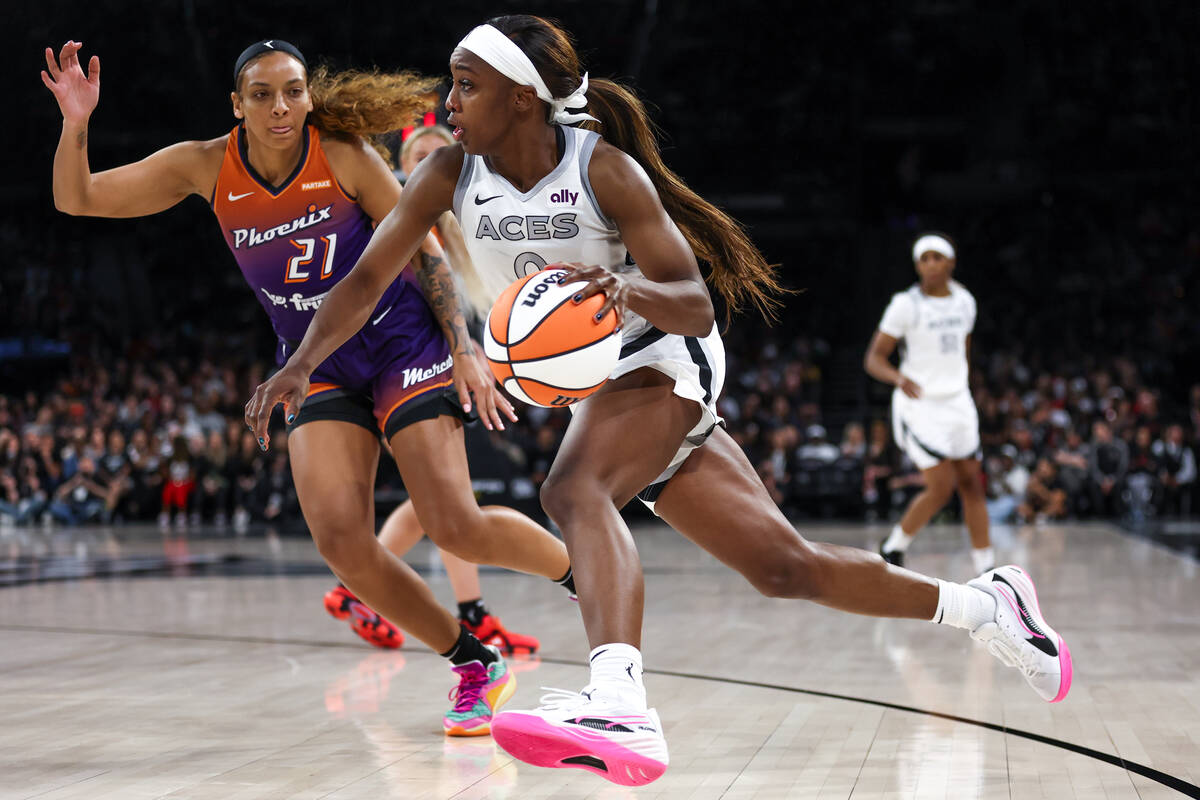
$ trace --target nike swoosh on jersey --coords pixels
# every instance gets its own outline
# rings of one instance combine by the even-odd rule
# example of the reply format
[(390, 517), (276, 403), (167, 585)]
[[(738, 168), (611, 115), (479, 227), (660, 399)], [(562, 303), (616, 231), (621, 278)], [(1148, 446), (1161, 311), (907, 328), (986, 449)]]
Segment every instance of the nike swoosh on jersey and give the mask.
[(254, 194), (254, 190), (246, 193), (235, 195), (230, 191), (227, 196), (229, 201), (234, 202)]
[(490, 197), (486, 198), (482, 198), (477, 194), (474, 199), (474, 203), (477, 205), (481, 205), (492, 200), (502, 197), (502, 195), (497, 195)]

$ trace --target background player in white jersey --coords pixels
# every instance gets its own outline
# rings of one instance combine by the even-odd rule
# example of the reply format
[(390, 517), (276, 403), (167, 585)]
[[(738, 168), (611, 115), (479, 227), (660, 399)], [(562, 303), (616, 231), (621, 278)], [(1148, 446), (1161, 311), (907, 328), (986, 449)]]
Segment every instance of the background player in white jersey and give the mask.
[[(1070, 686), (1071, 666), (1065, 643), (1040, 617), (1031, 580), (1016, 567), (1003, 567), (967, 585), (938, 581), (889, 565), (874, 552), (806, 541), (777, 509), (739, 446), (720, 426), (713, 406), (725, 371), (711, 298), (697, 262), (697, 254), (712, 266), (710, 279), (734, 311), (748, 302), (770, 311), (779, 284), (764, 259), (734, 220), (698, 196), (662, 162), (645, 107), (628, 89), (610, 81), (581, 79), (578, 58), (565, 32), (537, 16), (498, 17), (470, 32), (450, 56), (453, 86), (446, 102), (459, 146), (440, 148), (418, 168), (354, 270), (329, 293), (288, 364), (258, 388), (247, 406), (247, 422), (264, 431), (273, 405), (282, 400), (291, 410), (302, 404), (313, 368), (367, 319), (377, 298), (441, 212), (453, 207), (466, 219), (468, 207), (480, 224), (465, 226), (471, 256), (478, 270), (509, 275), (539, 261), (577, 261), (627, 250), (628, 258), (579, 264), (570, 276), (591, 283), (578, 297), (604, 292), (609, 307), (624, 315), (622, 358), (606, 386), (580, 403), (541, 493), (542, 505), (563, 531), (572, 559), (581, 610), (591, 646), (591, 683), (582, 691), (550, 694), (540, 709), (497, 715), (491, 728), (496, 743), (521, 760), (541, 766), (582, 768), (627, 786), (648, 783), (665, 772), (669, 756), (656, 711), (647, 707), (640, 649), (644, 588), (638, 552), (618, 510), (637, 495), (650, 502), (659, 516), (771, 596), (803, 598), (860, 614), (925, 619), (966, 629), (1006, 663), (1017, 666), (1044, 700), (1061, 701)], [(486, 228), (478, 211), (503, 202), (507, 213)], [(465, 191), (484, 170), (495, 195)], [(568, 179), (586, 190), (573, 199), (557, 187)], [(567, 125), (581, 121), (604, 132), (604, 139)], [(587, 105), (590, 116), (568, 112)]]
[[(971, 541), (974, 571), (977, 575), (993, 568), (994, 562), (979, 453), (980, 445), (978, 416), (968, 385), (971, 336), (976, 318), (976, 301), (968, 290), (952, 278), (957, 253), (949, 236), (933, 233), (918, 237), (911, 253), (920, 282), (894, 295), (867, 350), (863, 365), (870, 376), (893, 386), (892, 417), (895, 442), (923, 473), (926, 488), (914, 498), (879, 550), (886, 560), (903, 567), (905, 552), (918, 531), (948, 502), (957, 488)], [(888, 361), (900, 341), (904, 342), (898, 371)]]

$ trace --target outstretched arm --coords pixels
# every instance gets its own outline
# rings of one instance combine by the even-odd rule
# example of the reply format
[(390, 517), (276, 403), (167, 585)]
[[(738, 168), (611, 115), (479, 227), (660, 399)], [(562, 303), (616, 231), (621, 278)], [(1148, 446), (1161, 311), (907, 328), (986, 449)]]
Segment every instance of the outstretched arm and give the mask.
[(151, 214), (173, 206), (189, 194), (204, 193), (205, 173), (211, 172), (208, 189), (215, 180), (216, 170), (206, 168), (206, 155), (214, 149), (212, 142), (183, 142), (165, 148), (138, 162), (95, 174), (91, 173), (87, 153), (88, 121), (98, 103), (100, 64), (97, 56), (92, 56), (85, 75), (79, 61), (80, 42), (68, 41), (61, 50), (57, 60), (49, 47), (45, 52), (47, 67), (41, 74), (43, 82), (56, 98), (63, 116), (63, 125), (53, 167), (53, 190), (56, 208), (69, 214), (109, 217), (133, 217)]

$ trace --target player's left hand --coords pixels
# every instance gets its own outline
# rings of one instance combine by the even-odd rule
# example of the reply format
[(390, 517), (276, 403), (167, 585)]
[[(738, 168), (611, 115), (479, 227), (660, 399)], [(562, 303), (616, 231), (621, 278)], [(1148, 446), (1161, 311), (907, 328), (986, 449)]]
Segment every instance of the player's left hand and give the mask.
[(517, 417), (510, 401), (501, 393), (491, 372), (472, 342), (472, 352), (461, 351), (454, 354), (453, 369), (453, 377), (463, 411), (469, 413), (471, 409), (471, 396), (474, 395), (480, 419), (488, 430), (506, 430), (502, 416), (506, 416), (515, 423)]
[(548, 267), (562, 268), (569, 270), (562, 280), (564, 284), (579, 281), (587, 281), (588, 285), (573, 296), (574, 302), (579, 303), (598, 293), (605, 294), (605, 302), (594, 318), (594, 322), (599, 323), (610, 310), (615, 310), (617, 317), (618, 331), (623, 323), (631, 284), (626, 276), (599, 265), (587, 265), (572, 262), (548, 265)]
[(285, 420), (289, 425), (294, 420), (305, 400), (309, 386), (309, 374), (289, 361), (269, 379), (257, 387), (255, 393), (245, 406), (244, 422), (254, 432), (261, 450), (267, 450), (269, 443), (269, 425), (272, 412), (276, 405), (282, 402), (285, 407)]

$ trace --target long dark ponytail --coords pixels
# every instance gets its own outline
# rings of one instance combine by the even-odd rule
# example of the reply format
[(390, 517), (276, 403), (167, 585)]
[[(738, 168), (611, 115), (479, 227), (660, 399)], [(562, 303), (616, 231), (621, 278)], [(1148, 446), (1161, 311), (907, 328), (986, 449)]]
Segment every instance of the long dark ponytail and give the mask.
[[(659, 194), (663, 207), (681, 231), (698, 258), (711, 265), (708, 279), (725, 300), (729, 314), (752, 304), (766, 318), (775, 321), (780, 304), (777, 295), (787, 291), (778, 281), (773, 264), (769, 264), (738, 222), (694, 192), (662, 159), (654, 125), (643, 103), (629, 88), (608, 79), (589, 78), (587, 111), (600, 122), (586, 121), (579, 126), (598, 131), (611, 144), (635, 159), (647, 173)], [(507, 15), (491, 19), (488, 23), (508, 36), (528, 55), (554, 97), (566, 97), (580, 85), (580, 62), (567, 33), (549, 21), (532, 15)]]

